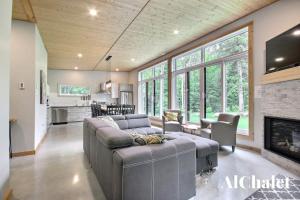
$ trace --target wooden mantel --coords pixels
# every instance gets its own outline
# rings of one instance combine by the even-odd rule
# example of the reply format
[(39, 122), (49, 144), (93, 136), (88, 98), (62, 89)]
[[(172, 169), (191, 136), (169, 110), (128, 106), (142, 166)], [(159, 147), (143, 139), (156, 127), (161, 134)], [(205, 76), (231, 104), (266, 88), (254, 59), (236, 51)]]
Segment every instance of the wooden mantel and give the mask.
[(292, 68), (280, 71), (271, 73), (269, 74), (265, 74), (262, 78), (262, 84), (268, 84), (282, 82), (292, 80), (300, 79), (300, 66), (297, 66)]

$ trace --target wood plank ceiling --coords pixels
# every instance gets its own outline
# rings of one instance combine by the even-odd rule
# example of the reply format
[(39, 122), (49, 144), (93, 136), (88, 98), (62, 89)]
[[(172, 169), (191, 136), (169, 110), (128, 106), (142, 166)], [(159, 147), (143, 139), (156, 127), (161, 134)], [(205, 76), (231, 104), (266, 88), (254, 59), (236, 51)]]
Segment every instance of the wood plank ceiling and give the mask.
[[(73, 0), (14, 0), (13, 9), (13, 18), (27, 21), (36, 22), (48, 52), (48, 69), (72, 69), (76, 66), (81, 70), (106, 70), (106, 66), (105, 59), (106, 55), (112, 55), (112, 70), (118, 68), (122, 71), (129, 71), (159, 56), (199, 37), (239, 18), (276, 1), (277, 0), (189, 0), (187, 1), (177, 0)], [(98, 15), (94, 17), (89, 16), (88, 12), (91, 7), (98, 11)], [(82, 59), (77, 57), (77, 53), (83, 53)], [(173, 30), (178, 30), (180, 34), (174, 35)], [(33, 17), (30, 13), (32, 7)], [(131, 60), (134, 57), (135, 61)]]

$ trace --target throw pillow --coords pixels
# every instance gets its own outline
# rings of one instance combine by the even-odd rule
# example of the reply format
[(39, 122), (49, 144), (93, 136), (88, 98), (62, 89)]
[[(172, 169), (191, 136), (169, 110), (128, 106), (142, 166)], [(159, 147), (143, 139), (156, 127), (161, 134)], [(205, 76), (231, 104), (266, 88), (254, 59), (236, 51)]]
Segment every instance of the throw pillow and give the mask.
[(109, 116), (101, 116), (103, 117), (98, 117), (99, 120), (102, 120), (107, 123), (112, 127), (117, 129), (120, 130), (120, 129), (117, 123)]
[(178, 121), (178, 113), (176, 112), (165, 112), (165, 116), (167, 121)]
[(135, 142), (141, 145), (154, 144), (159, 144), (163, 143), (166, 138), (165, 139), (164, 135), (160, 134), (146, 135), (136, 134), (132, 137), (134, 137)]

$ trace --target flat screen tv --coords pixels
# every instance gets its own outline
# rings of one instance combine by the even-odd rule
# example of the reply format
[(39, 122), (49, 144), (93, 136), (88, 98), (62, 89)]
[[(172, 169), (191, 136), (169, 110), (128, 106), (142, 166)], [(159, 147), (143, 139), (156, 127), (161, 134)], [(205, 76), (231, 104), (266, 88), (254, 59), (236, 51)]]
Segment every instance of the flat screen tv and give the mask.
[(270, 40), (266, 42), (266, 73), (269, 73), (282, 70), (293, 67), (300, 66), (300, 24), (298, 24), (298, 25), (281, 34)]

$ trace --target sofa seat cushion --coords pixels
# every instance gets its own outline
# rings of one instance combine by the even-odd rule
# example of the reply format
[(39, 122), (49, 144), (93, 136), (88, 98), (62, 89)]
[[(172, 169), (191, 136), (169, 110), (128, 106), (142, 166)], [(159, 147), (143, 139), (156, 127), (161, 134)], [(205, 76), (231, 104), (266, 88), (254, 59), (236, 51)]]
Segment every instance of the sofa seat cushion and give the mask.
[(158, 134), (162, 134), (162, 131), (161, 130), (157, 128), (148, 127), (145, 127), (141, 128), (136, 128), (130, 129), (126, 129), (123, 131), (130, 133), (135, 133), (145, 135)]
[(216, 141), (205, 138), (199, 137), (201, 136), (192, 135), (187, 133), (179, 132), (174, 132), (166, 134), (168, 138), (171, 138), (176, 139), (174, 138), (183, 139), (189, 139), (189, 140), (194, 142), (196, 146), (196, 154), (197, 158), (200, 157), (206, 156), (208, 155), (217, 153), (219, 149), (219, 145)]

